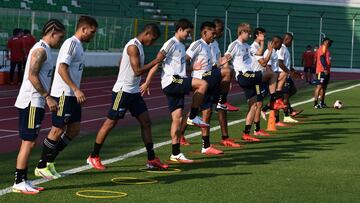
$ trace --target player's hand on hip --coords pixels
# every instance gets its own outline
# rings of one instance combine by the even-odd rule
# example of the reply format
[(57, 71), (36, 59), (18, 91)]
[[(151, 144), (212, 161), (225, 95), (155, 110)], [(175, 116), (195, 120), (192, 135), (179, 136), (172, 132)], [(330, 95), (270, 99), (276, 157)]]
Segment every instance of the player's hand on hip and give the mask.
[(52, 97), (48, 96), (47, 98), (46, 96), (46, 102), (51, 112), (56, 112), (58, 108), (58, 104), (57, 103)]
[(202, 60), (196, 61), (193, 65), (193, 70), (197, 71), (198, 70), (202, 70), (202, 67), (206, 66), (207, 64), (206, 60), (205, 62), (204, 59), (200, 59)]
[(85, 94), (79, 89), (76, 89), (74, 92), (75, 95), (77, 99), (77, 101), (79, 104), (83, 104), (86, 100)]

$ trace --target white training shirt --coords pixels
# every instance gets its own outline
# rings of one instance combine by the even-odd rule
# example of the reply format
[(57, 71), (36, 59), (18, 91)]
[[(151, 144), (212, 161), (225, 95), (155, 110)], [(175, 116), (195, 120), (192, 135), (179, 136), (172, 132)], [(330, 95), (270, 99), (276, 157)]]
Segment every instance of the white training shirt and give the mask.
[(250, 47), (250, 52), (252, 59), (252, 67), (253, 71), (264, 71), (264, 67), (259, 63), (259, 59), (260, 60), (265, 58), (261, 55), (256, 55), (256, 54), (260, 48), (260, 44), (258, 42), (254, 41)]
[(240, 71), (243, 72), (243, 73), (247, 71), (253, 71), (252, 64), (252, 59), (250, 53), (250, 47), (247, 43), (243, 43), (238, 40), (235, 40), (230, 44), (226, 53), (224, 54), (227, 55), (227, 54), (231, 55), (231, 62), (233, 66), (236, 73), (236, 79)]
[(29, 57), (27, 59), (24, 74), (23, 81), (17, 98), (15, 103), (15, 107), (22, 109), (24, 109), (30, 105), (36, 107), (40, 108), (44, 108), (45, 104), (45, 98), (39, 94), (32, 84), (29, 79), (30, 66), (32, 53), (37, 49), (45, 49), (46, 53), (46, 61), (43, 63), (39, 72), (39, 79), (42, 85), (46, 91), (49, 91), (50, 86), (51, 82), (54, 65), (52, 61), (51, 49), (45, 41), (41, 40), (35, 44), (31, 49), (29, 53)]
[(120, 66), (117, 80), (112, 90), (112, 91), (117, 92), (122, 91), (133, 94), (135, 93), (139, 93), (140, 91), (140, 86), (141, 76), (136, 76), (130, 63), (130, 58), (127, 52), (127, 50), (130, 45), (134, 45), (138, 48), (139, 52), (140, 62), (140, 67), (144, 66), (145, 55), (144, 54), (143, 46), (140, 41), (136, 38), (132, 38), (124, 47)]
[(66, 96), (75, 96), (73, 90), (67, 85), (58, 72), (60, 64), (64, 63), (68, 65), (69, 74), (72, 80), (78, 88), (80, 88), (80, 84), (85, 61), (84, 55), (84, 51), (81, 43), (79, 39), (73, 36), (66, 40), (61, 47), (57, 59), (55, 72), (51, 90), (51, 96), (55, 97), (59, 97), (63, 94)]
[[(270, 65), (272, 70), (275, 72), (279, 72), (278, 59), (277, 55), (277, 51), (274, 49), (273, 49), (270, 59), (267, 64), (268, 65)], [(269, 51), (267, 48), (266, 51), (265, 51), (263, 56), (266, 57)]]
[[(282, 60), (284, 61), (284, 65), (290, 70), (291, 60), (290, 53), (287, 47), (283, 44), (282, 43), (282, 47), (277, 51), (277, 54), (278, 60)], [(278, 65), (279, 71), (282, 72), (284, 71), (279, 67), (279, 63)]]
[(218, 42), (215, 39), (211, 44), (210, 42), (210, 46), (212, 58), (211, 63), (212, 65), (217, 64), (218, 64), (219, 61), (221, 57), (221, 53)]
[(173, 75), (178, 75), (181, 77), (186, 77), (186, 56), (185, 45), (182, 43), (174, 36), (166, 42), (164, 44), (160, 50), (160, 52), (161, 52), (166, 56), (162, 64), (163, 70), (162, 69), (161, 79), (161, 83), (162, 89), (163, 89), (172, 83), (173, 77)]
[(212, 70), (212, 66), (211, 62), (212, 58), (210, 47), (203, 39), (199, 39), (199, 40), (193, 42), (187, 50), (186, 53), (191, 59), (193, 65), (194, 63), (202, 60), (202, 61), (207, 64), (200, 70), (194, 71), (192, 71), (192, 77), (199, 78), (197, 79), (202, 79), (202, 75), (207, 71), (208, 71)]

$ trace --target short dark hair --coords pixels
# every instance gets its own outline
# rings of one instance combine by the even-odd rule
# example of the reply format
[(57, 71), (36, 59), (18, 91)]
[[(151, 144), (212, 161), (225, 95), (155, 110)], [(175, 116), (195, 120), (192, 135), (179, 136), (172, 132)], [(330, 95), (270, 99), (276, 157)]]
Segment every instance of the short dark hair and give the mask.
[(200, 30), (202, 31), (207, 28), (214, 28), (215, 30), (216, 26), (213, 22), (205, 21), (207, 22), (203, 22), (201, 25)]
[(287, 35), (288, 36), (292, 38), (293, 40), (293, 34), (289, 32), (288, 32), (284, 34), (286, 35), (285, 36)]
[(65, 31), (65, 27), (59, 20), (55, 19), (52, 19), (48, 20), (46, 24), (43, 27), (42, 32), (42, 36), (44, 36), (53, 31), (59, 32), (61, 31)]
[(282, 37), (278, 36), (280, 35), (277, 35), (273, 36), (272, 40), (273, 40), (277, 39), (282, 41), (283, 40)]
[(24, 33), (25, 35), (30, 34), (31, 34), (31, 31), (28, 29), (24, 29)]
[(96, 27), (96, 28), (98, 27), (98, 23), (97, 22), (93, 17), (89, 16), (81, 16), (78, 20), (76, 28), (77, 31), (80, 28), (85, 25), (92, 26)]
[(150, 24), (146, 24), (143, 29), (143, 32), (149, 32), (153, 34), (154, 36), (159, 37), (160, 37), (161, 33), (159, 28), (157, 24), (155, 23), (148, 23)]
[(215, 25), (220, 24), (223, 26), (224, 26), (224, 22), (220, 19), (217, 18), (213, 20), (213, 22)]
[(193, 29), (194, 27), (193, 23), (189, 20), (185, 18), (181, 18), (183, 19), (178, 20), (175, 25), (175, 31), (178, 31), (180, 28), (184, 30), (189, 28)]
[(261, 27), (257, 27), (254, 31), (253, 36), (254, 39), (256, 39), (258, 34), (260, 34), (260, 31), (262, 33), (266, 33), (266, 30), (265, 29)]

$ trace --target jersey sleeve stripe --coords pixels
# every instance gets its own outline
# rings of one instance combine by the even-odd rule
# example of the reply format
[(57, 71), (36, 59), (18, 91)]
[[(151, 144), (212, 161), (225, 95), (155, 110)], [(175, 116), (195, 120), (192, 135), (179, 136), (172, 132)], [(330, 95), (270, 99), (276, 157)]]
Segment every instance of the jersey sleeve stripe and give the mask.
[(230, 52), (231, 53), (235, 47), (235, 45), (237, 44), (234, 43), (230, 44), (228, 52)]
[(74, 41), (71, 42), (68, 52), (68, 55), (72, 55), (76, 45), (76, 42)]
[(195, 51), (199, 46), (201, 43), (199, 40), (198, 43), (197, 41), (191, 49), (191, 51)]
[(172, 40), (167, 46), (164, 51), (166, 52), (164, 53), (168, 53), (173, 46), (174, 46), (175, 42), (175, 41)]

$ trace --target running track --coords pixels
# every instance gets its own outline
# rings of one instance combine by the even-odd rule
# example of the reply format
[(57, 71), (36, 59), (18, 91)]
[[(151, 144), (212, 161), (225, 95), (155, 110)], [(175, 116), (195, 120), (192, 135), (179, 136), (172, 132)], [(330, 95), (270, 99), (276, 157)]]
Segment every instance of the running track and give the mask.
[[(87, 100), (82, 109), (82, 121), (81, 134), (95, 133), (100, 127), (108, 111), (111, 100), (111, 90), (116, 80), (116, 76), (109, 77), (102, 77), (84, 78), (80, 88), (85, 92)], [(19, 87), (17, 86), (0, 86), (0, 153), (15, 151), (18, 149), (21, 140), (18, 135), (18, 114), (17, 109), (13, 106), (15, 102)], [(155, 76), (152, 84), (151, 85), (151, 95), (144, 95), (152, 120), (159, 120), (165, 117), (169, 117), (169, 112), (167, 106), (167, 101), (161, 90), (160, 80), (159, 76)], [(42, 130), (37, 140), (37, 144), (41, 143), (46, 136), (51, 126), (51, 119), (50, 114), (47, 110), (42, 126)], [(356, 80), (360, 79), (360, 73), (332, 73), (332, 80)], [(236, 101), (243, 97), (241, 88), (233, 81), (233, 87), (229, 95), (229, 99), (232, 101)], [(137, 124), (137, 121), (128, 114), (125, 119), (118, 122), (118, 127), (133, 125)], [(298, 87), (301, 88), (307, 86), (303, 81), (296, 81)], [(190, 98), (187, 97), (186, 103), (190, 103)]]

